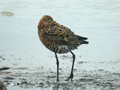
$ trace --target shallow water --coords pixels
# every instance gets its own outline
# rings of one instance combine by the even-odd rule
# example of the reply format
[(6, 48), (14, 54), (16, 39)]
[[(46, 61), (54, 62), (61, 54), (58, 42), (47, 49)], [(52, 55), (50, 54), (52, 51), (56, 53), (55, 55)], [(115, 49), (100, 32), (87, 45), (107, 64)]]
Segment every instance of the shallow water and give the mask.
[[(57, 0), (48, 1), (50, 0), (39, 0), (35, 1), (31, 0), (23, 0), (19, 1), (13, 0), (1, 0), (0, 3), (0, 67), (10, 67), (10, 70), (0, 71), (0, 78), (7, 86), (9, 90), (51, 90), (120, 90), (120, 55), (119, 57), (120, 49), (120, 41), (119, 43), (120, 37), (120, 20), (119, 18), (120, 14), (119, 9), (120, 11), (120, 0), (99, 0), (101, 1), (91, 0), (92, 1), (86, 0), (82, 1), (78, 0), (74, 1), (74, 0), (69, 1), (61, 0), (57, 1)], [(89, 41), (89, 45), (83, 45), (73, 52), (76, 54), (76, 60), (74, 74), (75, 72), (74, 82), (66, 82), (65, 80), (69, 75), (72, 61), (71, 54), (59, 55), (60, 63), (60, 82), (56, 84), (56, 61), (53, 53), (46, 49), (40, 42), (38, 38), (37, 31), (37, 25), (41, 17), (46, 14), (51, 15), (58, 22), (71, 28), (71, 30), (79, 35), (83, 36), (87, 36)]]

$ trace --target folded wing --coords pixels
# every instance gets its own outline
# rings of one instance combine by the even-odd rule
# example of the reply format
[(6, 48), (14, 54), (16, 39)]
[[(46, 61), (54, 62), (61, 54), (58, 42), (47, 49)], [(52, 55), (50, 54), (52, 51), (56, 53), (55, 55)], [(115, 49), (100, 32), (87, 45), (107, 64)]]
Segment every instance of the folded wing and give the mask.
[(77, 46), (81, 44), (86, 44), (89, 42), (85, 40), (87, 40), (87, 38), (85, 37), (83, 37), (75, 34), (68, 28), (62, 25), (57, 24), (57, 25), (52, 26), (52, 28), (50, 28), (51, 30), (44, 32), (44, 36), (43, 34), (44, 38), (45, 38), (49, 40), (50, 41), (52, 41), (59, 45), (75, 46)]

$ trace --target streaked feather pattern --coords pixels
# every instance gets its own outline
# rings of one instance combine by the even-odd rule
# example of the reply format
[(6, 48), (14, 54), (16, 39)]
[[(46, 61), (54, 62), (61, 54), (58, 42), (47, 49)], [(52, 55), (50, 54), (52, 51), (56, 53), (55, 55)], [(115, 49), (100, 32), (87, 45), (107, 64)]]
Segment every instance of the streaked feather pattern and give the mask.
[[(76, 49), (79, 45), (84, 44), (88, 44), (87, 37), (84, 37), (74, 34), (68, 27), (61, 25), (55, 21), (53, 19), (51, 16), (43, 16), (43, 17), (40, 21), (38, 25), (38, 34), (40, 38), (40, 39), (42, 42), (46, 47), (54, 52), (61, 53), (66, 53), (70, 51), (68, 50), (72, 50)], [(64, 46), (67, 48), (62, 47)]]

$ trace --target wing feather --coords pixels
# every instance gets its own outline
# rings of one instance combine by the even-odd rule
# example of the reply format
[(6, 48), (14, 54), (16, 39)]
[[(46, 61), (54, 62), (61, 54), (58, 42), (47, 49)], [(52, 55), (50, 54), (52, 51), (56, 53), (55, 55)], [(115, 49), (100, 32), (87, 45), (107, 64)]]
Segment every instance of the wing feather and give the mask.
[(83, 41), (87, 39), (86, 37), (79, 36), (74, 34), (69, 28), (64, 26), (57, 23), (53, 23), (55, 24), (51, 24), (53, 25), (49, 27), (49, 31), (48, 29), (45, 33), (44, 31), (43, 37), (49, 40), (50, 41), (52, 41), (56, 43), (56, 44), (63, 45), (80, 45), (81, 43), (81, 41)]

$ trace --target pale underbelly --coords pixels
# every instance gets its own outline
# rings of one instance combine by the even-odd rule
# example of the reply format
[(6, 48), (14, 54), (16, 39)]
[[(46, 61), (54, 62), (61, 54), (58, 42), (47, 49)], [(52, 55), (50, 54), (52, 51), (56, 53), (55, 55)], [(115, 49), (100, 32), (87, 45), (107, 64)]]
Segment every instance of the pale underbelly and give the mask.
[(50, 47), (46, 47), (49, 49), (54, 52), (61, 54), (70, 52), (70, 50), (73, 50), (77, 48), (78, 47), (69, 47), (66, 45), (60, 45), (55, 48), (48, 46)]

